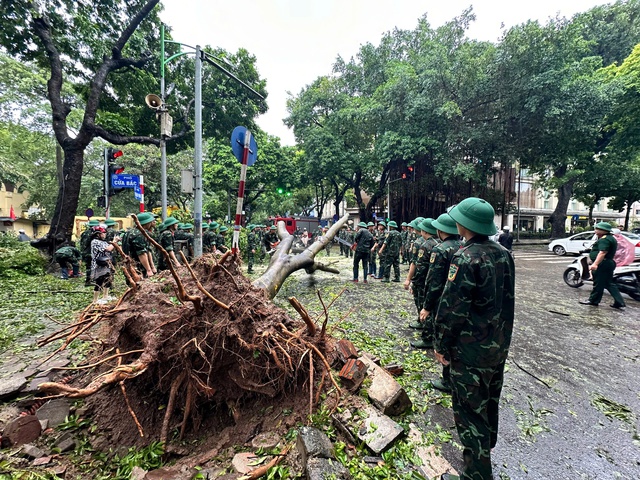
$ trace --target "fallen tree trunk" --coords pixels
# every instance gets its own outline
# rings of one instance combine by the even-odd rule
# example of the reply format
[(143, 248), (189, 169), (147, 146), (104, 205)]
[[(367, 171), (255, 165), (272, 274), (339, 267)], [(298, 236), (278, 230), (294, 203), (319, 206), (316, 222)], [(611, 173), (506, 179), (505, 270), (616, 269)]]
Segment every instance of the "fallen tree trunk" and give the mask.
[(319, 238), (300, 253), (294, 255), (290, 253), (295, 238), (287, 232), (284, 221), (278, 222), (278, 234), (281, 240), (271, 260), (267, 270), (264, 274), (252, 283), (255, 287), (264, 289), (270, 299), (275, 297), (288, 276), (298, 270), (304, 269), (307, 273), (311, 274), (318, 270), (337, 274), (340, 271), (316, 261), (315, 256), (330, 243), (341, 228), (347, 221), (350, 215), (346, 214), (329, 229), (327, 233)]

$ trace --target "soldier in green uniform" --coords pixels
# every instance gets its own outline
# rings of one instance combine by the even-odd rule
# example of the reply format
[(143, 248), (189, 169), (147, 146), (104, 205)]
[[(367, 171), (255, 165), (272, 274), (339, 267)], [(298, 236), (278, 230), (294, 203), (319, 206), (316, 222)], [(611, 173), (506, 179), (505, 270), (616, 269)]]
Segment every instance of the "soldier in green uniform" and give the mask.
[(101, 225), (98, 220), (90, 220), (87, 224), (85, 229), (80, 236), (80, 250), (85, 270), (85, 286), (92, 286), (91, 277), (91, 241), (92, 227)]
[(369, 254), (374, 242), (373, 236), (367, 229), (367, 224), (361, 221), (358, 225), (358, 230), (355, 236), (351, 249), (355, 251), (353, 267), (353, 273), (354, 275), (353, 282), (357, 284), (359, 275), (359, 263), (362, 262), (363, 270), (363, 283), (368, 283), (367, 277), (368, 273)]
[(190, 262), (194, 258), (194, 236), (193, 232), (194, 226), (192, 223), (184, 223), (183, 227), (185, 239), (187, 242), (187, 248), (188, 252), (187, 257)]
[(409, 247), (408, 243), (409, 235), (408, 225), (406, 222), (402, 222), (401, 225), (402, 247), (401, 248), (401, 260), (402, 264), (407, 264), (409, 259)]
[(266, 253), (270, 255), (274, 252), (279, 242), (279, 239), (277, 233), (277, 227), (273, 224), (268, 230), (263, 239), (263, 243), (266, 249)]
[[(179, 223), (177, 219), (173, 217), (168, 217), (163, 223), (159, 229), (161, 231), (158, 243), (167, 251), (174, 265), (176, 266), (180, 265), (175, 253), (174, 246), (174, 235), (176, 231), (178, 223)], [(158, 270), (166, 270), (170, 268), (165, 257), (162, 253), (158, 252)]]
[[(450, 374), (454, 419), (463, 449), (463, 479), (492, 479), (491, 450), (497, 442), (499, 401), (503, 382), (504, 368), (512, 336), (515, 300), (515, 275), (513, 259), (503, 247), (488, 238), (496, 233), (493, 207), (487, 202), (478, 198), (467, 198), (451, 209), (449, 214), (457, 224), (458, 232), (465, 240), (464, 245), (453, 255), (441, 299), (434, 319), (436, 359), (444, 365), (450, 365)], [(456, 478), (445, 474), (442, 478)]]
[(246, 251), (248, 266), (248, 273), (253, 273), (253, 267), (254, 263), (255, 255), (259, 247), (259, 241), (257, 236), (254, 232), (256, 226), (252, 224), (248, 226), (249, 232), (247, 236), (247, 253)]
[[(434, 218), (427, 218), (416, 224), (416, 229), (420, 232), (422, 240), (417, 248), (417, 254), (415, 272), (412, 281), (411, 289), (414, 295), (414, 300), (419, 315), (423, 305), (426, 288), (426, 281), (430, 266), (429, 262), (432, 250), (438, 243), (436, 235), (436, 230), (433, 226)], [(428, 349), (433, 349), (434, 332), (433, 325), (431, 322), (426, 322), (419, 318), (420, 325), (418, 329), (422, 331), (420, 340), (413, 340), (409, 343), (415, 348)]]
[[(356, 233), (352, 228), (348, 226), (346, 232), (345, 239), (348, 243), (353, 244), (355, 241)], [(346, 245), (345, 244), (346, 250), (346, 254), (349, 258), (354, 256), (354, 252), (351, 248)]]
[(386, 224), (383, 220), (377, 223), (377, 232), (375, 238), (376, 242), (374, 246), (378, 258), (379, 266), (377, 274), (376, 279), (382, 279), (384, 276), (384, 256), (379, 253), (386, 238)]
[(61, 279), (67, 280), (69, 277), (69, 264), (72, 268), (72, 272), (71, 278), (75, 278), (80, 277), (79, 270), (79, 261), (81, 258), (81, 253), (72, 243), (64, 246), (55, 251), (53, 259), (59, 264), (61, 271)]
[(216, 249), (225, 254), (228, 249), (226, 245), (226, 232), (228, 231), (228, 227), (223, 225), (219, 229), (219, 231), (216, 238)]
[[(446, 212), (432, 222), (432, 227), (435, 227), (440, 242), (432, 248), (429, 260), (430, 265), (426, 279), (426, 286), (419, 318), (433, 329), (433, 318), (446, 283), (452, 257), (460, 248), (462, 244), (459, 239), (456, 223)], [(449, 365), (443, 365), (442, 379), (431, 382), (433, 387), (439, 390), (447, 392), (451, 391), (449, 376)]]
[(613, 278), (613, 273), (616, 267), (614, 257), (617, 250), (617, 241), (611, 233), (612, 228), (610, 224), (606, 222), (599, 222), (595, 227), (595, 232), (598, 238), (591, 248), (589, 257), (592, 262), (589, 269), (593, 277), (593, 289), (588, 299), (580, 302), (582, 304), (598, 306), (602, 298), (605, 289), (607, 289), (614, 299), (614, 303), (610, 305), (613, 308), (622, 309), (626, 306), (617, 286), (612, 282)]
[(106, 239), (105, 241), (110, 242), (117, 236), (119, 236), (119, 232), (120, 231), (113, 227), (117, 226), (117, 222), (110, 218), (105, 220), (105, 225), (107, 226), (106, 231), (107, 232)]
[(203, 254), (211, 253), (211, 237), (209, 229), (209, 223), (205, 222), (203, 222), (202, 227), (202, 248)]
[[(128, 255), (135, 261), (145, 277), (149, 277), (153, 275), (157, 272), (153, 259), (149, 242), (137, 226), (129, 231), (126, 236)], [(138, 220), (143, 229), (150, 233), (153, 229), (155, 222), (154, 216), (149, 213), (145, 212), (137, 215)]]
[(399, 261), (400, 251), (402, 244), (402, 238), (400, 233), (397, 229), (397, 223), (393, 220), (388, 222), (389, 229), (390, 229), (381, 248), (379, 253), (385, 259), (384, 266), (384, 277), (383, 282), (386, 283), (390, 282), (391, 268), (393, 265), (394, 275), (393, 282), (400, 282), (400, 274)]
[[(409, 270), (407, 276), (403, 285), (405, 290), (410, 290), (411, 285), (415, 270), (418, 258), (417, 255), (420, 244), (424, 241), (419, 234), (416, 242), (412, 242), (409, 260)], [(411, 234), (415, 236), (419, 229), (418, 225), (425, 219), (422, 217), (417, 217), (409, 223), (409, 227), (412, 233)], [(422, 322), (416, 321), (409, 324), (410, 328), (422, 329), (424, 325)]]
[[(349, 247), (345, 244), (339, 241), (339, 245), (340, 255), (344, 255), (348, 257), (348, 253)], [(343, 226), (339, 231), (337, 235), (338, 239), (341, 240), (346, 241), (346, 226)]]
[(373, 243), (369, 254), (369, 275), (372, 277), (376, 277), (376, 271), (377, 273), (376, 264), (376, 260), (377, 256), (376, 245), (377, 234), (375, 230), (375, 224), (372, 222), (368, 222), (367, 227), (368, 231), (372, 234)]

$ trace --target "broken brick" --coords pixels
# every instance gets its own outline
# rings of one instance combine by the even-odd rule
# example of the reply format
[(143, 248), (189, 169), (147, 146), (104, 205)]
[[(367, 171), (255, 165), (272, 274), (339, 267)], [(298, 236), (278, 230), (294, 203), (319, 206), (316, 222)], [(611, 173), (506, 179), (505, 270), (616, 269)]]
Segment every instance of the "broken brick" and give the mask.
[(366, 376), (368, 367), (360, 360), (351, 358), (347, 360), (343, 367), (339, 373), (339, 377), (346, 388), (351, 391), (354, 391), (358, 389)]

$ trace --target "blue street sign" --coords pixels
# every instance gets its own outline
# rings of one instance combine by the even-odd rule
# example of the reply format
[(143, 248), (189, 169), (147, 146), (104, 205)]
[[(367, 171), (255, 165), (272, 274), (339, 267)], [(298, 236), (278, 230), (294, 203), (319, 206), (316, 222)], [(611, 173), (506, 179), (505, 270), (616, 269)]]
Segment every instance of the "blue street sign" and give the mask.
[(142, 194), (139, 185), (136, 185), (134, 188), (134, 195), (135, 199), (140, 200), (142, 200)]
[(114, 188), (139, 188), (139, 175), (111, 175), (111, 186)]
[[(238, 126), (234, 128), (231, 137), (231, 145), (234, 155), (241, 164), (243, 159), (244, 149), (245, 135), (247, 131), (247, 128), (242, 126)], [(256, 162), (258, 150), (257, 144), (253, 135), (250, 138), (249, 153), (247, 159), (247, 166), (251, 166)]]
[(578, 214), (574, 214), (572, 218), (573, 221), (576, 222), (579, 220), (579, 216)]

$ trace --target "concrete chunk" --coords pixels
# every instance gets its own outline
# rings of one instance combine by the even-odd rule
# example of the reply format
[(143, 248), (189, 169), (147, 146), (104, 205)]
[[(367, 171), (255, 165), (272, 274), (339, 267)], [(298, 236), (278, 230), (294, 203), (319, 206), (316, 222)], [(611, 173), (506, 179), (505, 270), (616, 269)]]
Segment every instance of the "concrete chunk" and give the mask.
[(308, 458), (333, 458), (333, 447), (331, 442), (327, 436), (317, 428), (309, 427), (304, 426), (300, 429), (297, 437), (296, 446), (301, 458), (302, 463), (306, 463)]
[(25, 377), (21, 375), (16, 375), (9, 378), (0, 380), (0, 400), (4, 400), (8, 399), (13, 398), (22, 390), (27, 383), (27, 381)]
[(48, 420), (49, 427), (55, 427), (64, 423), (70, 412), (70, 403), (68, 399), (64, 398), (58, 398), (49, 401), (39, 408), (36, 413), (37, 417), (41, 420)]
[(65, 453), (63, 452), (74, 450), (76, 446), (76, 440), (74, 436), (69, 432), (65, 432), (57, 438), (53, 446), (59, 449), (60, 453)]
[(378, 412), (375, 408), (365, 406), (364, 411), (367, 416), (365, 420), (361, 422), (357, 434), (358, 438), (365, 442), (366, 444), (374, 453), (379, 454), (387, 449), (399, 438), (404, 434), (402, 427), (397, 423), (385, 415)]
[(427, 478), (439, 478), (444, 473), (449, 473), (457, 475), (456, 471), (448, 461), (442, 456), (436, 453), (436, 445), (431, 445), (425, 446), (422, 438), (422, 434), (414, 424), (410, 424), (410, 427), (408, 436), (412, 443), (416, 445), (415, 451), (417, 456), (421, 459), (422, 465), (419, 470)]
[(368, 390), (369, 397), (373, 404), (381, 410), (386, 415), (399, 415), (412, 406), (412, 403), (403, 387), (387, 372), (368, 357), (364, 355), (358, 359), (368, 366), (367, 375), (371, 378), (372, 382)]
[(24, 444), (22, 450), (22, 454), (29, 458), (34, 459), (42, 457), (43, 457), (47, 454), (44, 451), (37, 447), (31, 444)]
[(338, 461), (324, 458), (310, 458), (306, 464), (307, 480), (349, 480), (351, 477), (347, 469)]

